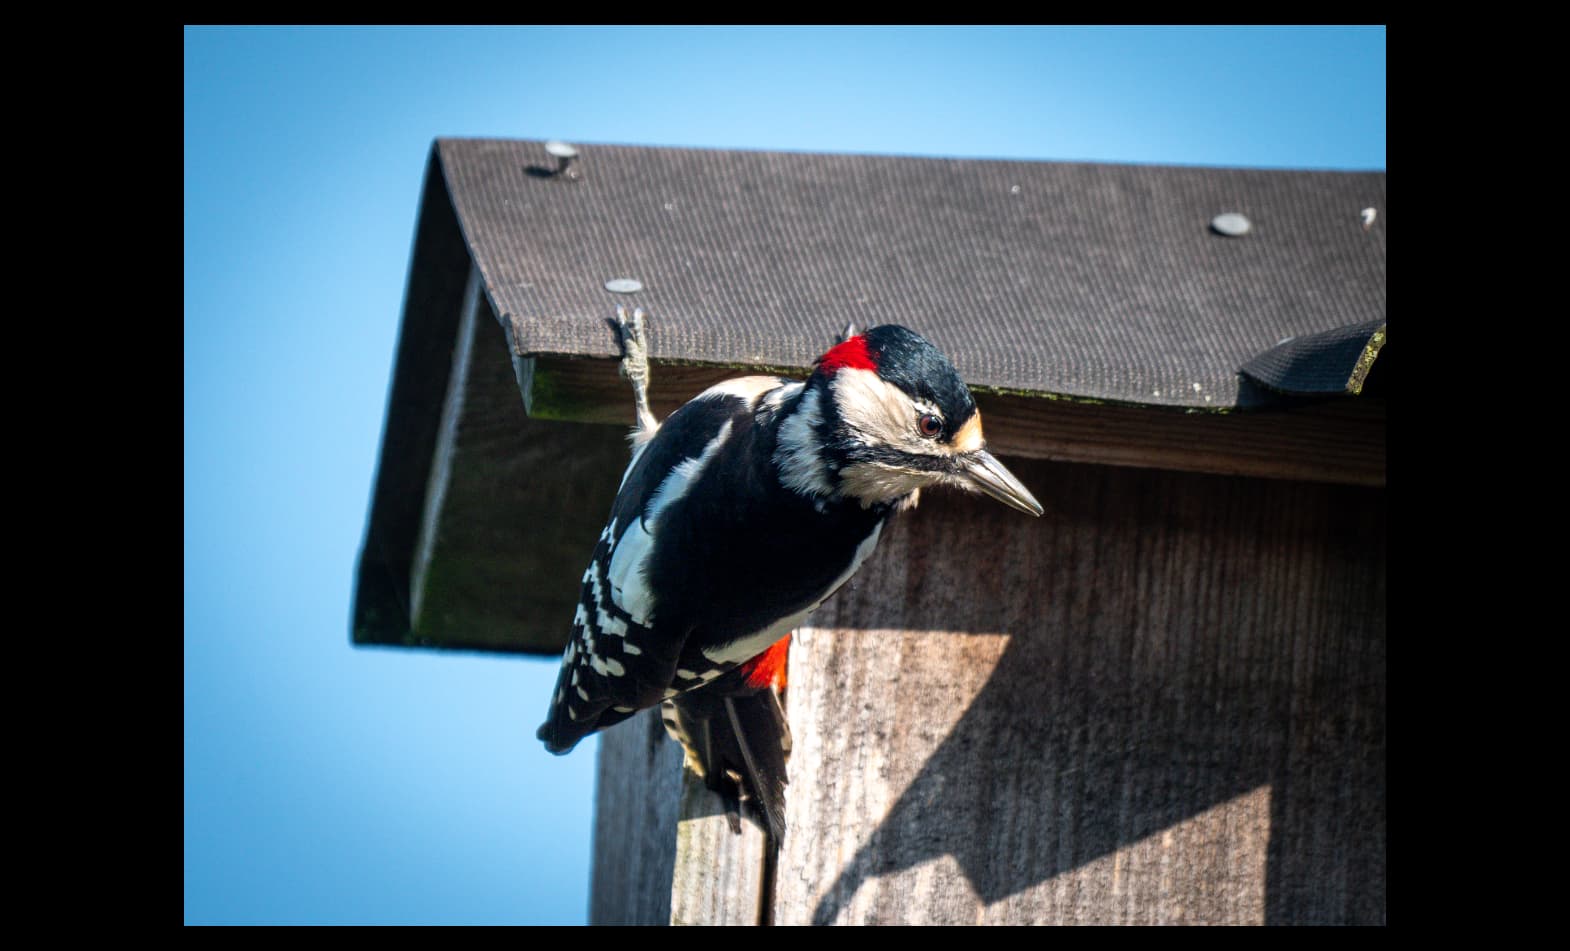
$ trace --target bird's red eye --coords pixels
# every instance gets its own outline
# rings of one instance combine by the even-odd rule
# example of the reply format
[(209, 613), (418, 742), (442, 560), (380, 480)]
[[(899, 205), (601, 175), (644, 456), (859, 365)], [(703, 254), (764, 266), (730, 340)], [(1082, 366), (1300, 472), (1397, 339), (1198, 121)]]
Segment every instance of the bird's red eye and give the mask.
[(943, 429), (942, 419), (933, 414), (927, 413), (920, 416), (918, 420), (918, 427), (921, 434), (925, 437), (931, 438), (940, 435)]

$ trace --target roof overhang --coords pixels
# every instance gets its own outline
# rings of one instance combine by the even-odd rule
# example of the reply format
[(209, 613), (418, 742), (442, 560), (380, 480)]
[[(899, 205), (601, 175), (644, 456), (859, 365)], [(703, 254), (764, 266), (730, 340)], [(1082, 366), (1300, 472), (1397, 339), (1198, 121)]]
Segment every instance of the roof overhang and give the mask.
[[(1275, 478), (1384, 485), (1384, 400), (1323, 398), (1382, 392), (1385, 270), (1385, 173), (1299, 172), (585, 146), (565, 176), (537, 141), (439, 140), (427, 166), (377, 478), (359, 572), (353, 628), (355, 642), (554, 652), (563, 644), (581, 573), (624, 466), (631, 407), (609, 318), (619, 303), (649, 311), (655, 412), (661, 416), (718, 380), (746, 371), (803, 374), (846, 324), (906, 323), (945, 349), (975, 391), (996, 454)], [(1246, 215), (1249, 232), (1231, 237), (1211, 225), (1225, 211)]]

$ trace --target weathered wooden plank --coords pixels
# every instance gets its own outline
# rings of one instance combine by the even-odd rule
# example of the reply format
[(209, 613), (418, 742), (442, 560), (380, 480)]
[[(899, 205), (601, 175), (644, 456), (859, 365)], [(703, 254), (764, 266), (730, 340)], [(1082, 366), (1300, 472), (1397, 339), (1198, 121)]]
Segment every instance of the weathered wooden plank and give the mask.
[(756, 823), (743, 821), (740, 834), (731, 832), (720, 800), (693, 774), (683, 769), (680, 747), (668, 738), (656, 710), (650, 710), (600, 735), (590, 922), (596, 924), (755, 925), (761, 920), (766, 837)]
[(888, 529), (878, 552), (792, 643), (789, 706), (795, 740), (773, 914), (779, 923), (1376, 923), (1385, 921), (1385, 493), (1381, 490), (1009, 459), (1009, 466), (1048, 507), (1048, 517), (1032, 521), (984, 499), (932, 492)]
[(472, 277), (464, 315), (453, 345), (452, 368), (427, 483), (421, 528), (410, 565), (411, 643), (432, 646), (557, 653), (565, 643), (575, 608), (579, 581), (607, 515), (629, 455), (624, 429), (530, 420), (522, 406), (503, 332)]
[(446, 392), (443, 400), (440, 420), (411, 569), (411, 628), (417, 631), (422, 627), (421, 619), (432, 556), (439, 537), (446, 494), (453, 470), (453, 457), (457, 451), (458, 433), (470, 383), (470, 370), (477, 345), (477, 323), (483, 304), (482, 280), (477, 268), (472, 267), (465, 289)]
[(648, 710), (601, 734), (597, 776), (593, 863), (589, 920), (591, 924), (620, 925), (665, 925), (672, 919), (672, 879), (676, 861), (676, 831), (682, 796), (682, 757), (679, 747), (669, 740), (656, 710)]
[(670, 923), (674, 925), (759, 925), (763, 909), (764, 867), (768, 848), (766, 835), (754, 821), (743, 820), (740, 833), (731, 831), (719, 798), (692, 772), (684, 770), (681, 818), (678, 826), (675, 869), (673, 874)]
[[(989, 445), (996, 455), (1360, 485), (1385, 485), (1386, 419), (1383, 401), (1347, 399), (1291, 409), (1223, 414), (1187, 413), (1166, 409), (1087, 404), (1012, 395), (977, 394)], [(513, 354), (529, 412), (534, 418), (631, 425), (632, 413), (626, 383), (618, 377), (616, 361)], [(660, 419), (709, 386), (732, 377), (763, 370), (659, 364), (651, 376), (651, 403)]]
[(472, 264), (452, 205), (432, 154), (426, 177), (397, 348), (396, 369), (391, 383), (369, 515), (356, 578), (351, 636), (355, 644), (404, 644), (409, 642), (411, 567), (438, 429), (441, 407), (451, 367), (450, 353)]

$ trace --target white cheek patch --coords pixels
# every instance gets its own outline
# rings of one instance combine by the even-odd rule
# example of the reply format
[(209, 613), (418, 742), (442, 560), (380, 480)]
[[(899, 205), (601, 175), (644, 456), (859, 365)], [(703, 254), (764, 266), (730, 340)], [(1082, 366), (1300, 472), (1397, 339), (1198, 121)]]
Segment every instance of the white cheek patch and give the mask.
[(910, 397), (895, 387), (885, 382), (870, 370), (843, 368), (836, 373), (831, 384), (839, 415), (846, 424), (873, 442), (903, 448), (913, 448), (915, 411)]
[(836, 404), (842, 419), (868, 443), (888, 446), (913, 455), (945, 456), (956, 452), (950, 445), (919, 435), (916, 422), (924, 412), (941, 416), (936, 407), (924, 401), (915, 400), (897, 387), (884, 381), (872, 371), (846, 368), (838, 371), (833, 382)]
[[(845, 368), (836, 373), (833, 383), (836, 405), (843, 420), (870, 442), (890, 446), (914, 455), (949, 456), (975, 451), (985, 446), (979, 411), (974, 413), (948, 442), (922, 437), (916, 427), (920, 416), (927, 413), (943, 418), (937, 407), (923, 400), (915, 400), (895, 386), (884, 381), (874, 371)], [(916, 486), (932, 483), (932, 477), (917, 481)]]

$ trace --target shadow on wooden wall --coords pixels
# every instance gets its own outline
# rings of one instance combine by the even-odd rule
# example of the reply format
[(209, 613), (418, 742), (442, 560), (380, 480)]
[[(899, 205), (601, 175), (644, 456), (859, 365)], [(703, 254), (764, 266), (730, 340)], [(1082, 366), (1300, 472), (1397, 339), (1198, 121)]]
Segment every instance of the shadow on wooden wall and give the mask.
[[(827, 606), (792, 658), (791, 716), (799, 739), (790, 787), (792, 829), (811, 829), (819, 841), (784, 843), (776, 918), (816, 921), (912, 921), (910, 884), (898, 874), (950, 855), (965, 881), (934, 887), (920, 920), (1153, 921), (1380, 922), (1385, 910), (1385, 493), (1381, 490), (1010, 460), (1009, 464), (1049, 508), (1048, 518), (1031, 522), (984, 500), (933, 493), (894, 527), (855, 583)], [(873, 829), (843, 863), (834, 861), (824, 837), (859, 827)], [(870, 812), (898, 795), (880, 822)]]

